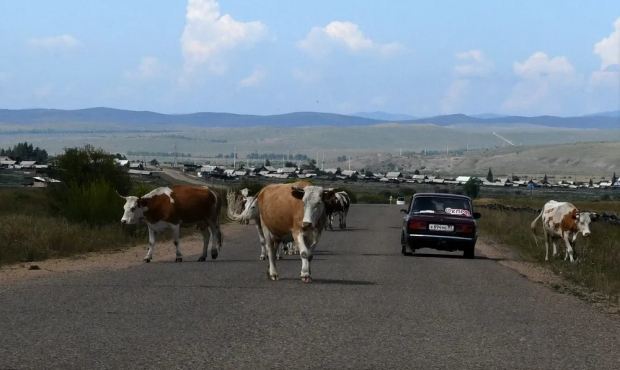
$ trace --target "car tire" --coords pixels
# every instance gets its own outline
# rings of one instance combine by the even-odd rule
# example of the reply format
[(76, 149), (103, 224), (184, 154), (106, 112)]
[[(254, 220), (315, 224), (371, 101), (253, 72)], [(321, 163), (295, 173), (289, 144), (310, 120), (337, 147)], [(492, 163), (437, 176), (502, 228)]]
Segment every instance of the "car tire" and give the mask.
[(470, 246), (470, 247), (465, 248), (463, 252), (463, 257), (469, 259), (474, 259), (475, 257), (475, 250), (474, 246)]
[(407, 252), (407, 247), (405, 239), (404, 234), (401, 234), (401, 251), (402, 255), (407, 256), (411, 256), (412, 254), (411, 252)]

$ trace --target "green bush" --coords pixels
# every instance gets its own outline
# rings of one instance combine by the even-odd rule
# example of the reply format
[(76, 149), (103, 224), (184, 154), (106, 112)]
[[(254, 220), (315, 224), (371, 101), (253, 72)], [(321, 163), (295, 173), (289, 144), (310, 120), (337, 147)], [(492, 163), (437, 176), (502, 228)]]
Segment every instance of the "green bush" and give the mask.
[(97, 227), (90, 227), (83, 224), (75, 224), (59, 217), (17, 214), (15, 215), (0, 215), (0, 239), (3, 243), (0, 247), (0, 264), (34, 261), (57, 257), (62, 257), (76, 254), (109, 249), (116, 249), (144, 240), (144, 233), (139, 234), (137, 240), (124, 232), (119, 223)]
[(56, 187), (51, 192), (55, 201), (55, 207), (58, 214), (73, 222), (82, 223), (86, 223), (90, 225), (101, 225), (118, 222), (122, 215), (122, 207), (124, 203), (123, 199), (119, 197), (112, 185), (105, 180), (96, 180), (93, 182), (80, 186), (76, 184), (63, 185)]

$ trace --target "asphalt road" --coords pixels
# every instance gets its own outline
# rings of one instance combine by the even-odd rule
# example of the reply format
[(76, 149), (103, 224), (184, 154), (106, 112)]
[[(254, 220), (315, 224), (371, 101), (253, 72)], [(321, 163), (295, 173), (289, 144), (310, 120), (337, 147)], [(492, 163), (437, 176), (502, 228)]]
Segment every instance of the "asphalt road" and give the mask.
[(300, 261), (292, 256), (278, 263), (281, 280), (274, 283), (266, 279), (266, 262), (259, 262), (255, 226), (224, 225), (224, 249), (219, 260), (196, 263), (197, 256), (186, 256), (186, 262), (179, 263), (163, 260), (115, 271), (68, 274), (64, 276), (0, 286), (0, 368), (163, 368), (290, 369), (294, 368), (355, 369), (411, 368), (428, 369), (616, 369), (620, 368), (620, 322), (571, 296), (559, 294), (532, 282), (490, 259), (465, 260), (457, 254), (434, 253), (423, 256), (405, 257), (400, 254), (398, 206), (352, 206), (348, 231), (325, 232), (312, 265), (313, 284), (299, 282)]

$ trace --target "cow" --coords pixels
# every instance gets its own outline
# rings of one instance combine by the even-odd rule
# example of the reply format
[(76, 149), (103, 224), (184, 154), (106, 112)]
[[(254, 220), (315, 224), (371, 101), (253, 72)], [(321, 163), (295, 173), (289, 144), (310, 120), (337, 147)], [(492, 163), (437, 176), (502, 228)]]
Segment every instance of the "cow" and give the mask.
[[(250, 221), (254, 221), (258, 232), (261, 251), (259, 258), (261, 260), (265, 260), (266, 256), (265, 238), (264, 238), (260, 222), (260, 216), (256, 196), (249, 196), (248, 189), (241, 189), (240, 193), (241, 197), (238, 197), (236, 193), (229, 191), (227, 195), (228, 207), (228, 215), (230, 219), (235, 219), (234, 209), (242, 208), (241, 212), (246, 214), (246, 218), (238, 221), (243, 224), (249, 224)], [(282, 254), (286, 251), (290, 255), (292, 250), (290, 246), (291, 240), (280, 243), (276, 251), (276, 259), (281, 259)]]
[(327, 222), (326, 226), (333, 230), (333, 224), (334, 214), (337, 214), (339, 219), (339, 229), (346, 229), (346, 220), (351, 202), (348, 194), (344, 191), (340, 191), (333, 194), (335, 195), (327, 200), (326, 199), (326, 204)]
[[(308, 283), (312, 281), (310, 267), (314, 249), (318, 242), (326, 221), (325, 200), (334, 195), (332, 191), (326, 190), (319, 186), (314, 186), (306, 182), (299, 182), (290, 184), (272, 184), (265, 187), (258, 193), (255, 201), (258, 206), (260, 229), (265, 240), (266, 249), (269, 262), (268, 277), (272, 280), (278, 280), (278, 275), (275, 264), (275, 251), (280, 243), (292, 239), (294, 244), (299, 248), (302, 264), (300, 276), (303, 282)], [(234, 220), (241, 221), (250, 217), (250, 213), (246, 210), (240, 214), (229, 212)]]
[(213, 239), (211, 250), (211, 259), (216, 259), (222, 246), (219, 215), (221, 207), (221, 201), (214, 191), (206, 187), (182, 185), (176, 185), (171, 187), (159, 187), (141, 197), (131, 196), (122, 196), (125, 200), (124, 213), (121, 219), (121, 224), (136, 224), (143, 221), (147, 224), (149, 236), (149, 247), (143, 262), (151, 261), (157, 233), (167, 228), (172, 228), (176, 255), (175, 262), (182, 262), (182, 256), (179, 246), (180, 224), (196, 224), (203, 235), (203, 252), (198, 261), (205, 261), (211, 235)]
[[(532, 221), (531, 226), (532, 232), (534, 233), (537, 220), (542, 217), (543, 230), (545, 237), (545, 244), (546, 250), (545, 257), (545, 261), (548, 261), (549, 242), (553, 244), (553, 256), (557, 256), (557, 250), (556, 243), (558, 239), (564, 240), (565, 246), (565, 261), (568, 257), (572, 263), (575, 261), (573, 255), (573, 245), (579, 233), (588, 238), (591, 233), (589, 226), (591, 222), (599, 216), (595, 213), (591, 212), (580, 212), (573, 204), (566, 202), (559, 202), (551, 200), (546, 203), (538, 216)], [(534, 234), (534, 236), (537, 245), (539, 244)]]

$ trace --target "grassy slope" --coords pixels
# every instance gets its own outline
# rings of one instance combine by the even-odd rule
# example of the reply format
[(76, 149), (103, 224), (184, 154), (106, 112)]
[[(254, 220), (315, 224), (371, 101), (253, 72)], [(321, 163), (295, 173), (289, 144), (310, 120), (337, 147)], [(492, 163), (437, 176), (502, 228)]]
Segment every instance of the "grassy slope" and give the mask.
[[(523, 259), (538, 262), (548, 266), (557, 273), (576, 283), (605, 294), (609, 299), (617, 302), (620, 296), (620, 226), (600, 222), (591, 224), (592, 236), (587, 239), (579, 236), (577, 240), (576, 251), (579, 262), (574, 264), (563, 261), (564, 248), (560, 248), (560, 256), (553, 258), (548, 262), (544, 261), (545, 249), (542, 234), (542, 227), (538, 223), (536, 233), (537, 245), (530, 230), (530, 224), (536, 216), (536, 213), (526, 212), (502, 211), (478, 208), (483, 216), (480, 221), (480, 231), (482, 235), (489, 236), (499, 243), (512, 247), (517, 250)], [(484, 199), (476, 203), (498, 203), (520, 207), (541, 208), (544, 202), (539, 199), (521, 198), (510, 198), (508, 199)], [(620, 202), (616, 201), (605, 202), (575, 201), (575, 205), (583, 209), (612, 212), (618, 212), (620, 208)]]

